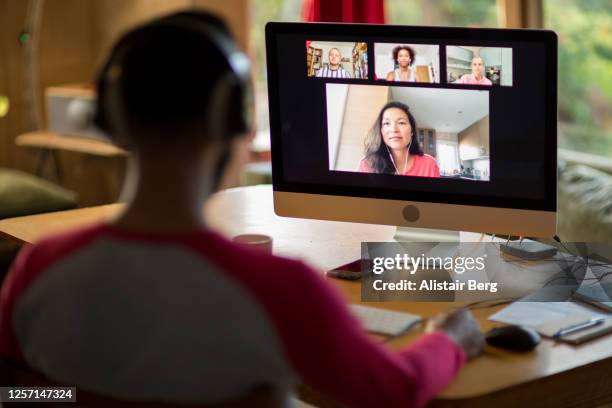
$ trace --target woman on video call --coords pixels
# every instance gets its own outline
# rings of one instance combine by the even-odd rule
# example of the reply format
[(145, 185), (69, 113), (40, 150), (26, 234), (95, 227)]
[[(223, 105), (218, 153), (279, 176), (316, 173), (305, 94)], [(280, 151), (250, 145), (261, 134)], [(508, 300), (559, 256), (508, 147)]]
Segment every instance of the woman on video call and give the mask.
[(482, 85), (491, 86), (493, 82), (487, 78), (484, 73), (485, 69), (485, 63), (482, 57), (472, 57), (471, 68), (473, 73), (464, 75), (455, 83), (474, 85)]
[(388, 81), (418, 82), (420, 81), (414, 65), (414, 61), (416, 53), (412, 48), (406, 45), (399, 45), (392, 50), (392, 58), (396, 66), (395, 70), (388, 73), (386, 79)]
[(365, 157), (360, 161), (358, 171), (365, 173), (379, 173), (426, 177), (440, 177), (440, 172), (434, 157), (423, 153), (416, 136), (417, 127), (416, 122), (407, 105), (396, 101), (387, 103), (381, 110), (374, 125), (366, 137), (365, 146)]

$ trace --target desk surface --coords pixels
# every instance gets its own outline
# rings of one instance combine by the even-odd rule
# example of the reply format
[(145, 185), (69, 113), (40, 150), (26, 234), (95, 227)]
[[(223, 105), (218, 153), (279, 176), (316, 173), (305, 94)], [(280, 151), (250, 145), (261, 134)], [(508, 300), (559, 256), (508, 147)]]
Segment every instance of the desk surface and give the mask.
[[(539, 406), (591, 406), (612, 400), (612, 337), (605, 337), (577, 347), (544, 340), (533, 353), (519, 354), (490, 349), (485, 354), (469, 363), (459, 375), (439, 396), (431, 405), (437, 406), (490, 406), (495, 403), (496, 408), (537, 402)], [(274, 238), (274, 254), (301, 258), (322, 270), (333, 268), (360, 257), (360, 241), (391, 241), (395, 228), (387, 226), (335, 222), (278, 217), (273, 212), (271, 189), (268, 185), (227, 190), (214, 196), (204, 210), (211, 227), (229, 237), (244, 233), (266, 233)], [(9, 219), (0, 221), (0, 233), (7, 238), (23, 242), (32, 242), (46, 234), (110, 218), (122, 209), (121, 203), (97, 207)], [(460, 303), (429, 302), (425, 303), (388, 302), (376, 303), (377, 307), (407, 311), (427, 317), (460, 305)], [(360, 286), (358, 282), (333, 280), (351, 303), (360, 303)], [(503, 306), (473, 310), (485, 331), (497, 324), (486, 320), (488, 316)], [(418, 330), (388, 342), (392, 348), (401, 348), (421, 335)]]

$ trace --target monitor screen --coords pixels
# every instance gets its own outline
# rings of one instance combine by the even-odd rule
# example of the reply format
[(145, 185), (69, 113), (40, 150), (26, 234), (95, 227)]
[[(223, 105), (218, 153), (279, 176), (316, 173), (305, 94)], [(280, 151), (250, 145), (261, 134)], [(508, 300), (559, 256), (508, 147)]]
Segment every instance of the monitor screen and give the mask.
[(345, 24), (269, 23), (266, 30), (274, 189), (279, 191), (550, 211), (556, 211), (556, 35), (550, 31), (416, 27)]

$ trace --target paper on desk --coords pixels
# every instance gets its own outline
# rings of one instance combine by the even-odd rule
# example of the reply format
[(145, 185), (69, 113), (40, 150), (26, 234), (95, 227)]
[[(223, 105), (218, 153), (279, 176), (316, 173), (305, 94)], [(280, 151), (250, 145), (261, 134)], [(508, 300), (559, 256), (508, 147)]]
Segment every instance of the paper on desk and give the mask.
[(573, 316), (584, 316), (585, 320), (596, 317), (612, 317), (612, 315), (604, 312), (597, 311), (589, 307), (573, 302), (527, 302), (519, 301), (513, 303), (500, 311), (491, 315), (488, 319), (494, 321), (510, 324), (534, 327)]

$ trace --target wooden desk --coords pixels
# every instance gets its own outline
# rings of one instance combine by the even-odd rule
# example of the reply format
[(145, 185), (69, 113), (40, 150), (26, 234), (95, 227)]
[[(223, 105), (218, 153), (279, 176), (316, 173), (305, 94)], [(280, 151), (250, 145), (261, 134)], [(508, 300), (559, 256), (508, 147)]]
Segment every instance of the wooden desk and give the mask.
[[(578, 347), (574, 347), (545, 340), (533, 353), (517, 354), (490, 349), (482, 356), (469, 363), (459, 375), (430, 405), (437, 407), (514, 407), (518, 406), (561, 407), (595, 406), (612, 401), (612, 337), (605, 337)], [(302, 258), (324, 271), (360, 257), (360, 241), (391, 241), (394, 231), (394, 227), (350, 223), (332, 222), (278, 217), (273, 212), (271, 188), (267, 185), (228, 190), (214, 196), (205, 209), (210, 225), (228, 237), (242, 233), (264, 233), (273, 237), (275, 254)], [(99, 221), (117, 214), (121, 209), (120, 203), (106, 206), (10, 219), (0, 221), (0, 233), (6, 237), (22, 242), (31, 242), (48, 233)], [(422, 303), (390, 302), (374, 304), (379, 307), (416, 313), (427, 317), (459, 305), (458, 303)], [(360, 302), (360, 285), (356, 282), (329, 280), (339, 287), (351, 303)], [(486, 320), (489, 315), (502, 307), (473, 310), (485, 331), (497, 324)], [(420, 335), (418, 330), (389, 342), (390, 347), (399, 348), (411, 342)]]

